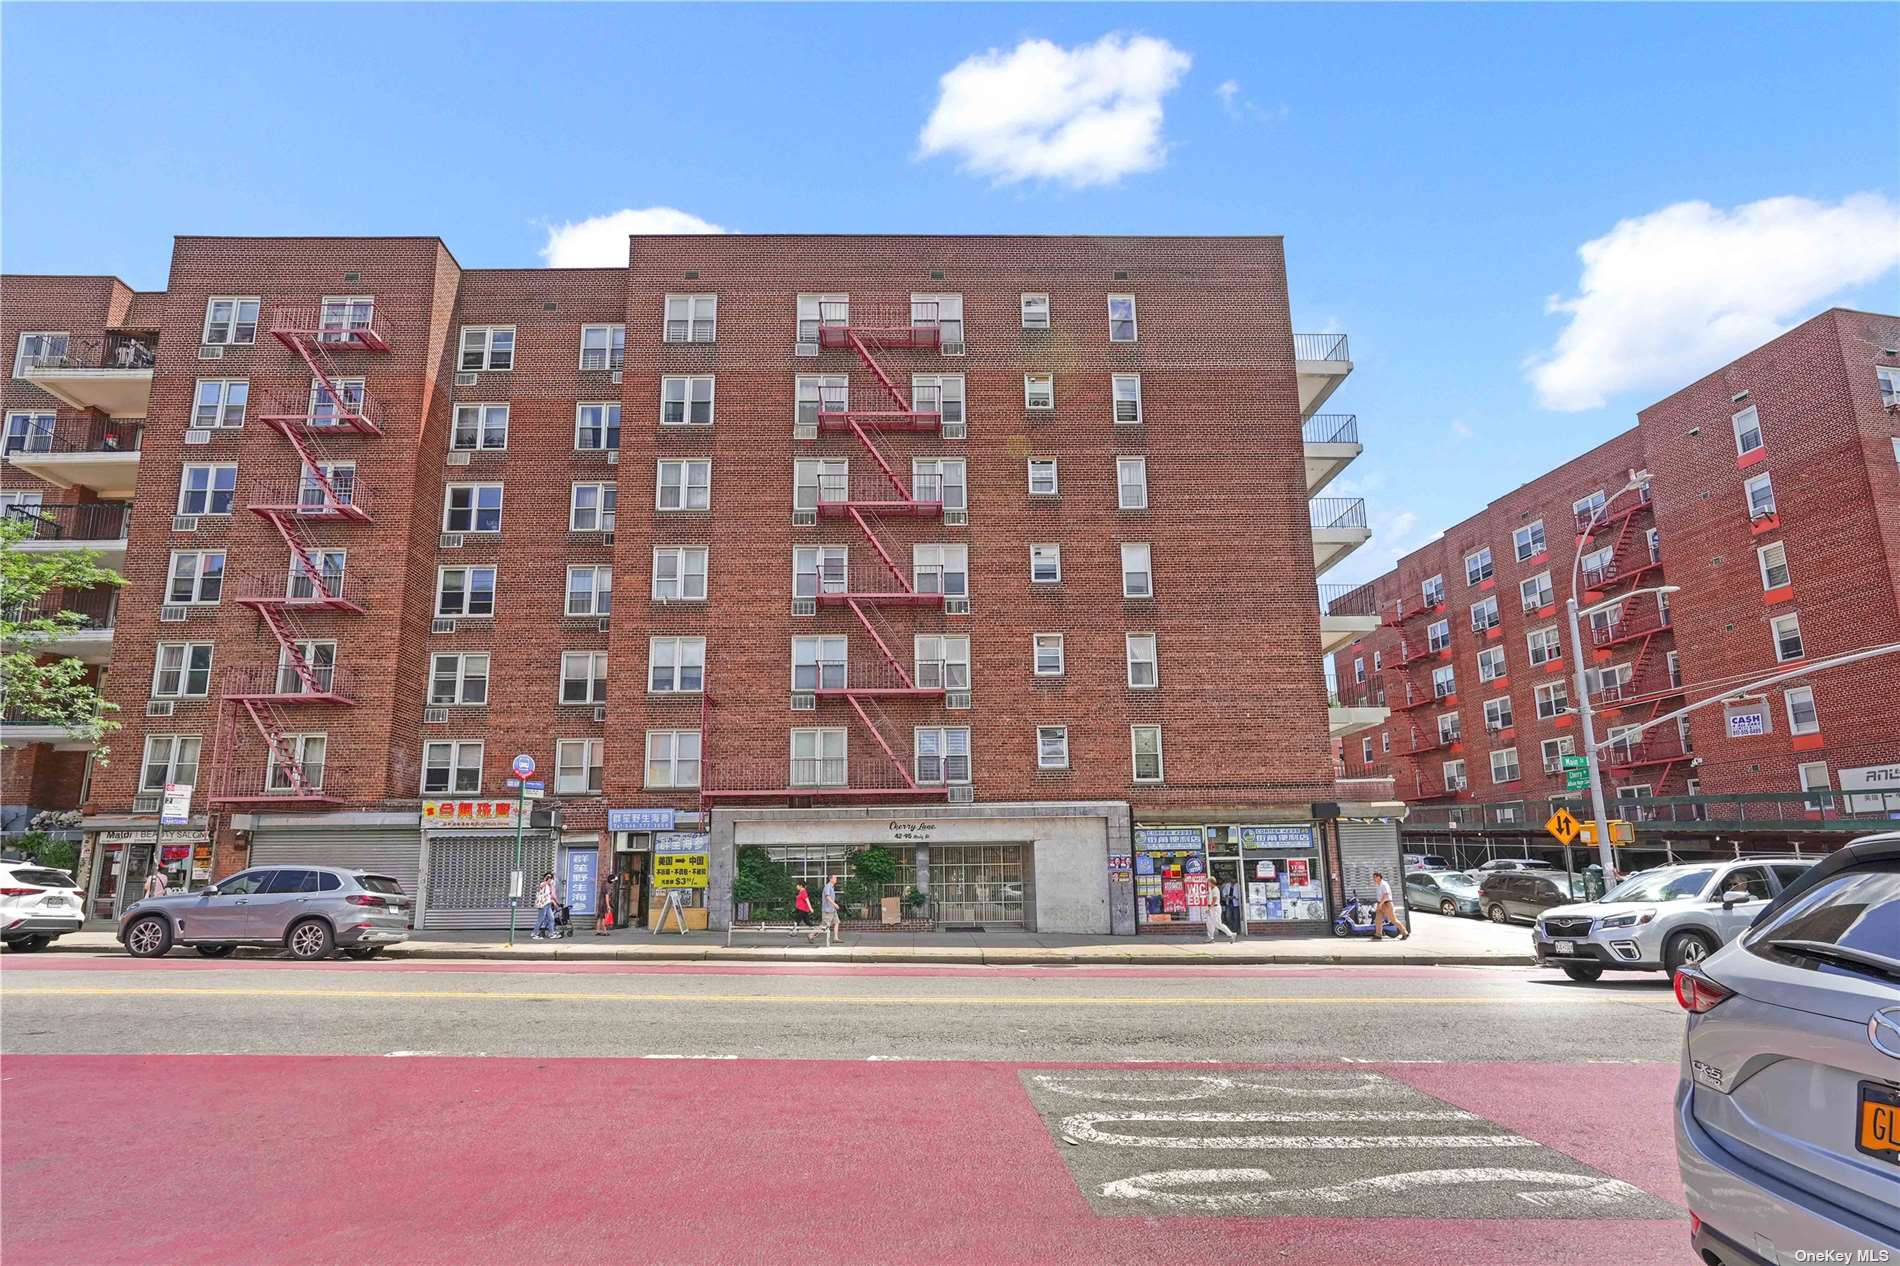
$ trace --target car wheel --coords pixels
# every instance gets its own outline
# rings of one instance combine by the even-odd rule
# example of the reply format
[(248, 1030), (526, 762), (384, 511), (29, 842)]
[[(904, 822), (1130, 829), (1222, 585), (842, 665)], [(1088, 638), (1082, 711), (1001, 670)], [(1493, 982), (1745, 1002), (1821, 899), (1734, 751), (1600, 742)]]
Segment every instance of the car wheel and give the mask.
[(1444, 899), (1439, 906), (1439, 912), (1446, 917), (1452, 917), (1456, 915), (1457, 911), (1456, 901), (1450, 899)]
[(1508, 917), (1503, 906), (1494, 902), (1489, 908), (1487, 913), (1490, 920), (1495, 923), (1504, 924), (1508, 922)]
[(170, 923), (162, 916), (153, 915), (139, 918), (127, 930), (125, 944), (128, 952), (135, 957), (162, 957), (172, 948), (174, 937)]
[(36, 952), (41, 950), (51, 943), (52, 938), (45, 936), (28, 936), (6, 941), (7, 949), (17, 952)]
[(195, 947), (199, 954), (208, 958), (220, 958), (227, 957), (233, 954), (236, 947), (228, 944), (214, 944), (210, 945), (200, 945)]
[(1561, 969), (1571, 980), (1584, 983), (1597, 981), (1602, 975), (1603, 969), (1599, 966), (1590, 964), (1564, 964)]
[(326, 958), (331, 954), (333, 947), (333, 937), (329, 926), (320, 919), (308, 919), (292, 926), (286, 937), (286, 945), (293, 957), (306, 961), (314, 961)]
[(1698, 931), (1685, 931), (1671, 938), (1665, 947), (1664, 965), (1672, 978), (1682, 967), (1697, 964), (1720, 948), (1708, 934)]

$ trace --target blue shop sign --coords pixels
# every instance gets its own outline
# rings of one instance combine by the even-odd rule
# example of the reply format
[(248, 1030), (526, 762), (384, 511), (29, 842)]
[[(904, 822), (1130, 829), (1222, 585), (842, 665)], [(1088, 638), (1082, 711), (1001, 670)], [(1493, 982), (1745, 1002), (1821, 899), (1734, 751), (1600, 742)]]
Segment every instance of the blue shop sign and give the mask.
[(591, 914), (596, 911), (598, 903), (597, 877), (598, 873), (598, 854), (592, 847), (567, 849), (566, 854), (566, 901), (576, 913)]
[(672, 831), (676, 824), (676, 810), (669, 808), (638, 808), (616, 809), (609, 808), (608, 813), (608, 830), (616, 832)]
[(1200, 827), (1176, 827), (1172, 828), (1137, 828), (1134, 832), (1136, 849), (1141, 850), (1168, 851), (1190, 851), (1203, 849), (1203, 833)]
[(1242, 826), (1237, 829), (1240, 844), (1247, 849), (1278, 849), (1312, 851), (1315, 847), (1312, 828), (1307, 826)]

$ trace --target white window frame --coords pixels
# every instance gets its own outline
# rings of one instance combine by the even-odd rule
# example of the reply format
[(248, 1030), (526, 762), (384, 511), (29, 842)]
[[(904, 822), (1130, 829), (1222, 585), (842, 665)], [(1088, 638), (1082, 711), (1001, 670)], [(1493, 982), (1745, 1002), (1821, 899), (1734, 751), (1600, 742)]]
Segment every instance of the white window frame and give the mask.
[[(849, 741), (847, 727), (798, 727), (790, 731), (790, 767), (789, 785), (796, 787), (843, 787), (849, 785)], [(816, 777), (800, 777), (801, 761), (813, 767)], [(809, 754), (800, 755), (801, 742)], [(837, 755), (827, 754), (835, 748)]]
[[(919, 593), (940, 593), (947, 598), (964, 598), (969, 596), (970, 579), (968, 561), (968, 548), (967, 544), (930, 542), (913, 544), (913, 585)], [(930, 588), (930, 582), (936, 583), (939, 588)], [(934, 567), (936, 575), (930, 574)]]
[[(508, 434), (511, 406), (505, 402), (478, 402), (474, 403), (457, 403), (454, 407), (451, 424), (450, 451), (505, 451), (508, 446)], [(470, 430), (468, 441), (464, 441), (463, 432), (466, 424)], [(496, 437), (494, 419), (499, 416), (499, 435)]]
[[(699, 375), (664, 375), (660, 381), (660, 423), (661, 427), (695, 428), (712, 426), (716, 418), (716, 375), (703, 374)], [(680, 404), (679, 421), (668, 420), (668, 408), (671, 403)], [(698, 420), (695, 415), (703, 404), (704, 420)], [(670, 399), (677, 385), (678, 401)]]
[(962, 425), (966, 420), (966, 383), (964, 374), (915, 374), (911, 376), (911, 401), (913, 408), (924, 409), (924, 403), (920, 398), (920, 390), (936, 393), (939, 416), (941, 425)]
[(350, 378), (339, 377), (330, 379), (327, 384), (321, 379), (312, 376), (306, 398), (306, 414), (312, 427), (335, 427), (343, 425), (343, 417), (361, 413), (366, 396), (366, 380), (360, 377)]
[[(617, 481), (577, 481), (571, 484), (570, 499), (569, 532), (607, 532), (615, 530), (617, 518)], [(582, 506), (583, 492), (591, 492), (593, 501), (592, 506)]]
[(1478, 661), (1479, 681), (1484, 684), (1508, 675), (1508, 667), (1503, 647), (1493, 646), (1480, 649), (1477, 657)]
[[(1037, 730), (1037, 769), (1042, 770), (1067, 770), (1070, 766), (1070, 758), (1068, 738), (1068, 727), (1064, 725), (1038, 725)], [(1055, 745), (1052, 753), (1052, 740)]]
[[(446, 619), (485, 619), (493, 617), (498, 599), (498, 569), (491, 565), (437, 566), (435, 618)], [(446, 576), (452, 573), (461, 573), (462, 585), (460, 591), (463, 610), (453, 612), (444, 610)], [(473, 581), (477, 573), (488, 573), (489, 611), (477, 612), (469, 610), (477, 591)]]
[(795, 337), (797, 342), (814, 343), (819, 341), (824, 328), (847, 328), (849, 324), (849, 293), (827, 293), (805, 292), (797, 295), (795, 302)]
[(1561, 771), (1561, 757), (1574, 754), (1574, 739), (1568, 735), (1542, 740), (1540, 744), (1540, 754), (1544, 770), (1548, 774), (1553, 774)]
[[(1056, 678), (1066, 675), (1066, 635), (1059, 633), (1033, 633), (1032, 638), (1032, 675), (1044, 678)], [(1046, 667), (1045, 652), (1053, 654), (1053, 667)]]
[(1145, 420), (1140, 373), (1119, 373), (1111, 375), (1111, 420), (1118, 425), (1142, 425)]
[[(144, 793), (163, 792), (168, 783), (198, 784), (203, 757), (203, 742), (201, 734), (151, 734), (146, 736), (140, 766), (140, 791)], [(191, 755), (188, 762), (180, 757), (186, 744), (191, 745)], [(156, 745), (163, 745), (165, 754), (162, 760), (155, 757)], [(161, 766), (156, 779), (152, 775), (155, 765)]]
[[(1158, 636), (1154, 633), (1131, 633), (1125, 633), (1125, 653), (1126, 683), (1129, 689), (1147, 690), (1158, 689), (1159, 683), (1158, 654)], [(1145, 666), (1148, 680), (1139, 680), (1143, 674), (1138, 670)]]
[[(1821, 728), (1818, 716), (1818, 706), (1811, 686), (1790, 687), (1784, 691), (1784, 710), (1788, 720), (1791, 735), (1798, 736), (1819, 733)], [(1797, 720), (1797, 702), (1804, 703), (1814, 718), (1804, 725)]]
[[(1805, 639), (1802, 633), (1797, 611), (1774, 616), (1770, 621), (1771, 643), (1777, 663), (1792, 662), (1806, 657)], [(1794, 638), (1798, 648), (1794, 654), (1784, 654), (1784, 636), (1782, 630), (1782, 625), (1792, 625)]]
[[(823, 593), (845, 593), (849, 587), (849, 552), (847, 547), (842, 545), (794, 547), (792, 590), (794, 598), (811, 598)], [(812, 579), (810, 591), (806, 593), (801, 587), (801, 581), (808, 576)], [(811, 570), (805, 570), (802, 565), (807, 557), (812, 563)]]
[[(845, 458), (796, 458), (794, 462), (794, 510), (803, 511), (815, 510), (819, 505), (850, 500), (849, 461)], [(826, 495), (833, 492), (843, 494), (835, 497)]]
[[(1495, 576), (1495, 563), (1490, 547), (1486, 545), (1465, 554), (1463, 559), (1468, 588)], [(1474, 561), (1478, 562), (1474, 569)]]
[[(1778, 509), (1770, 472), (1764, 471), (1745, 480), (1743, 486), (1745, 505), (1751, 521), (1760, 518), (1773, 516), (1778, 513)], [(1758, 505), (1757, 492), (1763, 489), (1767, 492), (1765, 504)]]
[[(261, 321), (261, 296), (212, 295), (208, 297), (201, 332), (201, 344), (207, 346), (254, 346)], [(214, 313), (219, 304), (230, 304), (231, 310), (224, 323), (223, 335), (213, 338)], [(237, 338), (240, 329), (247, 323), (243, 318), (243, 308), (248, 303), (253, 309), (250, 320), (250, 338)]]
[(1020, 292), (1020, 305), (1021, 329), (1026, 330), (1047, 330), (1052, 328), (1052, 306), (1050, 294), (1042, 292)]
[[(1123, 598), (1153, 599), (1155, 588), (1151, 542), (1128, 542), (1120, 544), (1122, 592)], [(1130, 588), (1130, 576), (1143, 577), (1137, 589)], [(1131, 568), (1131, 558), (1140, 565)]]
[(1529, 613), (1537, 611), (1554, 604), (1554, 586), (1551, 579), (1551, 573), (1547, 570), (1520, 582), (1520, 606), (1524, 612)]
[(1434, 698), (1443, 699), (1456, 693), (1455, 666), (1448, 664), (1434, 667), (1432, 675)]
[[(184, 517), (229, 517), (234, 510), (238, 467), (236, 463), (185, 463), (181, 468), (177, 514)], [(191, 486), (192, 472), (201, 470), (209, 472), (204, 489), (195, 491)], [(200, 491), (203, 497), (203, 507), (198, 509), (188, 508), (188, 498)], [(219, 489), (220, 472), (229, 472), (230, 485), (228, 489)], [(220, 494), (224, 499), (224, 509), (215, 508)]]
[[(612, 615), (612, 565), (599, 564), (567, 565), (564, 595), (564, 615), (573, 618), (595, 618)], [(588, 582), (584, 589), (577, 589), (576, 579), (584, 576)], [(576, 608), (575, 599), (577, 594), (585, 599), (580, 609)]]
[(1517, 561), (1522, 562), (1548, 549), (1543, 520), (1539, 519), (1513, 530), (1514, 551)]
[(1494, 592), (1480, 601), (1470, 605), (1470, 615), (1471, 625), (1474, 632), (1484, 632), (1501, 625), (1501, 615), (1497, 596)]
[(913, 637), (913, 682), (922, 687), (961, 691), (971, 689), (970, 637), (966, 635), (918, 634)]
[[(193, 405), (190, 426), (194, 429), (238, 429), (243, 426), (248, 408), (249, 378), (198, 378), (194, 386)], [(206, 401), (206, 388), (212, 388), (212, 400)]]
[[(427, 705), (433, 707), (470, 707), (487, 706), (492, 669), (490, 652), (436, 652), (431, 655), (427, 693)], [(437, 691), (437, 684), (449, 675), (443, 671), (445, 661), (452, 662), (454, 686), (447, 698)], [(469, 687), (473, 681), (480, 681), (480, 698), (471, 698)], [(478, 660), (480, 672), (473, 671)]]
[(1441, 776), (1446, 790), (1462, 791), (1468, 787), (1467, 763), (1463, 758), (1441, 762)]
[(1060, 584), (1062, 580), (1061, 546), (1055, 543), (1038, 543), (1029, 545), (1029, 577), (1031, 584)]
[[(970, 727), (965, 726), (944, 726), (940, 727), (915, 727), (913, 743), (913, 779), (921, 785), (969, 785), (973, 780), (973, 750)], [(935, 773), (926, 773), (926, 738), (933, 749), (928, 758), (936, 763)], [(960, 772), (954, 766), (959, 759), (963, 762)]]
[(1442, 573), (1428, 578), (1421, 583), (1421, 597), (1424, 605), (1433, 606), (1444, 602), (1446, 598), (1446, 586)]
[[(323, 731), (280, 735), (279, 745), (291, 750), (295, 763), (300, 769), (305, 786), (313, 790), (322, 788), (327, 764), (327, 733)], [(279, 768), (279, 746), (273, 746), (268, 752), (266, 770), (266, 789), (272, 792), (290, 793), (295, 785), (287, 775), (282, 783), (278, 782)], [(313, 760), (309, 754), (314, 747), (320, 755)], [(315, 776), (311, 771), (311, 765), (315, 765)]]
[[(1791, 572), (1787, 562), (1785, 542), (1772, 541), (1757, 548), (1758, 566), (1764, 591), (1768, 592), (1791, 585)], [(1780, 581), (1772, 579), (1777, 566), (1781, 574)], [(1777, 563), (1770, 563), (1771, 554), (1779, 557)]]
[[(482, 786), (485, 745), (482, 740), (465, 740), (446, 739), (424, 741), (420, 777), (420, 793), (425, 796), (447, 796), (480, 795)], [(431, 787), (430, 772), (439, 767), (445, 775), (444, 785)], [(472, 769), (466, 758), (472, 752), (473, 786), (462, 785), (462, 776)], [(431, 755), (439, 752), (447, 755), (447, 763), (440, 766), (431, 764)]]
[[(1831, 775), (1827, 761), (1800, 762), (1796, 768), (1798, 783), (1803, 792), (1832, 791)], [(1817, 798), (1802, 801), (1804, 809), (1809, 812), (1823, 812), (1827, 805), (1828, 798)]]
[(1024, 406), (1027, 411), (1041, 412), (1052, 411), (1055, 407), (1055, 375), (1051, 372), (1024, 372), (1023, 377)]
[[(449, 534), (471, 534), (492, 535), (501, 533), (505, 498), (504, 486), (498, 482), (480, 483), (451, 483), (444, 485), (442, 531)], [(456, 512), (453, 505), (456, 493), (465, 491), (468, 495), (467, 526), (459, 527), (452, 526), (452, 515)], [(494, 494), (494, 526), (487, 528), (479, 526), (486, 511), (482, 505), (484, 494), (490, 491)]]
[(850, 681), (849, 655), (849, 639), (843, 634), (807, 634), (792, 637), (790, 653), (790, 688), (794, 693), (844, 689)]
[[(1163, 731), (1160, 725), (1136, 725), (1130, 727), (1131, 743), (1131, 780), (1138, 783), (1159, 783), (1165, 781), (1165, 765)], [(1142, 769), (1144, 735), (1152, 735), (1153, 757), (1153, 773), (1144, 776)]]
[[(1522, 771), (1515, 745), (1500, 749), (1495, 749), (1489, 752), (1490, 773), (1493, 785), (1505, 785), (1522, 780)], [(1500, 765), (1500, 757), (1504, 758), (1504, 771), (1501, 776)]]
[[(669, 293), (664, 297), (662, 341), (668, 343), (714, 343), (717, 339), (717, 318), (718, 294), (700, 292), (696, 293)], [(676, 324), (681, 327), (677, 338), (674, 333)]]
[[(912, 324), (938, 329), (939, 351), (945, 355), (963, 355), (966, 349), (963, 294), (959, 292), (939, 292), (935, 293), (912, 293), (910, 297)], [(936, 305), (935, 320), (920, 320), (917, 307), (920, 303)]]
[[(561, 652), (559, 684), (557, 702), (562, 706), (593, 706), (607, 702), (609, 664), (607, 651), (581, 651)], [(582, 697), (570, 697), (569, 684), (578, 684), (582, 689)], [(576, 669), (583, 671), (576, 676)]]
[[(154, 698), (193, 699), (209, 697), (211, 682), (215, 668), (215, 644), (210, 642), (167, 642), (156, 643), (151, 694)], [(204, 654), (204, 689), (194, 691), (189, 689), (194, 659), (201, 650)], [(175, 648), (179, 651), (178, 665), (172, 669), (166, 666), (167, 651)], [(163, 685), (164, 677), (176, 673), (177, 681), (175, 688), (165, 689)]]
[[(703, 637), (666, 636), (649, 638), (648, 675), (647, 688), (648, 694), (703, 694), (707, 639)], [(663, 671), (667, 672), (669, 684), (664, 684), (659, 675)], [(688, 685), (689, 675), (695, 684)]]
[[(458, 335), (458, 354), (456, 363), (458, 372), (513, 372), (518, 346), (517, 327), (513, 325), (462, 325)], [(470, 349), (471, 335), (475, 336), (478, 347)], [(469, 363), (471, 349), (475, 354), (475, 363)], [(506, 345), (497, 347), (498, 342)]]
[[(1765, 436), (1758, 408), (1751, 404), (1731, 415), (1731, 424), (1738, 457), (1757, 451), (1765, 447)], [(1752, 432), (1753, 442), (1749, 442), (1747, 438)]]
[(1374, 740), (1369, 734), (1362, 738), (1362, 763), (1369, 764), (1374, 760)]
[(927, 501), (934, 499), (926, 495), (929, 491), (928, 481), (935, 478), (943, 507), (946, 511), (965, 511), (968, 507), (967, 458), (938, 458), (912, 458), (912, 495), (914, 499)]
[(560, 795), (596, 795), (601, 793), (604, 782), (604, 740), (600, 738), (556, 740), (555, 794)]
[(1568, 683), (1560, 679), (1551, 682), (1541, 683), (1534, 687), (1535, 708), (1537, 717), (1541, 720), (1553, 719), (1569, 712)]
[[(1054, 497), (1059, 495), (1059, 458), (1034, 458), (1026, 459), (1026, 468), (1028, 495), (1032, 497)], [(1044, 486), (1039, 486), (1039, 478)]]
[[(1106, 296), (1107, 305), (1109, 342), (1114, 343), (1132, 343), (1139, 341), (1138, 322), (1138, 303), (1136, 295), (1125, 293), (1112, 293)], [(1127, 328), (1125, 337), (1117, 337), (1117, 326), (1116, 305), (1121, 301), (1126, 301), (1127, 309), (1126, 323)]]
[[(21, 379), (26, 369), (33, 367), (43, 367), (53, 360), (66, 358), (72, 345), (70, 331), (32, 330), (21, 332), (17, 340), (13, 376)], [(39, 339), (41, 346), (29, 353), (29, 343)], [(57, 351), (52, 345), (57, 340)]]
[(1512, 698), (1508, 694), (1483, 701), (1483, 710), (1484, 721), (1488, 729), (1500, 730), (1514, 728), (1515, 722)]
[(7, 412), (4, 441), (0, 443), (5, 452), (44, 453), (52, 451), (54, 437), (57, 430), (57, 412), (49, 410), (17, 410)]
[(1446, 618), (1431, 622), (1427, 627), (1427, 650), (1435, 652), (1450, 648), (1452, 640), (1450, 619)]
[[(709, 583), (709, 546), (679, 546), (654, 547), (651, 597), (656, 601), (679, 602), (698, 602), (706, 600)], [(661, 562), (664, 558), (673, 564), (675, 571), (673, 583), (678, 591), (675, 595), (662, 594)], [(694, 573), (691, 564), (698, 563), (698, 593), (691, 592)]]
[(1526, 633), (1526, 643), (1529, 662), (1534, 666), (1552, 663), (1562, 658), (1561, 634), (1558, 625), (1548, 625)]
[[(1900, 404), (1900, 367), (1890, 366), (1875, 366), (1876, 380), (1883, 407), (1893, 407)], [(1897, 450), (1900, 450), (1900, 442), (1897, 442)]]
[[(710, 491), (712, 462), (710, 458), (659, 459), (656, 464), (656, 511), (672, 513), (706, 512), (711, 510)], [(675, 493), (678, 504), (668, 504), (668, 488)], [(669, 485), (669, 472), (676, 476)]]
[[(576, 406), (574, 447), (576, 452), (618, 452), (622, 419), (622, 407), (619, 402), (609, 401), (580, 402)], [(584, 442), (585, 433), (590, 429), (598, 432), (600, 444), (589, 444)], [(598, 410), (598, 420), (592, 420), (587, 417), (589, 410)]]
[[(699, 728), (648, 729), (645, 739), (644, 785), (650, 789), (691, 788), (700, 786), (703, 766), (703, 736)], [(656, 766), (664, 769), (663, 777), (655, 778)], [(691, 755), (684, 754), (688, 748)], [(664, 749), (662, 754), (655, 749)]]
[[(1147, 464), (1145, 456), (1117, 456), (1116, 461), (1117, 491), (1117, 508), (1121, 510), (1145, 510), (1149, 509), (1147, 478)], [(1137, 490), (1138, 496), (1132, 500), (1129, 495), (1131, 489)]]
[(1436, 728), (1441, 742), (1449, 743), (1461, 740), (1461, 717), (1456, 711), (1437, 714), (1435, 720)]
[[(624, 367), (625, 324), (583, 324), (580, 334), (578, 369), (585, 371), (618, 370)], [(601, 347), (589, 348), (589, 336), (596, 333), (600, 335)], [(601, 361), (597, 364), (589, 364), (590, 352), (596, 353)]]
[[(164, 605), (207, 606), (219, 606), (226, 567), (226, 550), (172, 550), (168, 567)], [(215, 591), (208, 597), (204, 596), (208, 572), (204, 562), (213, 558), (217, 559)], [(189, 587), (190, 596), (181, 598), (177, 596), (177, 587), (182, 579)], [(181, 564), (188, 559), (190, 564), (188, 575), (180, 576)]]

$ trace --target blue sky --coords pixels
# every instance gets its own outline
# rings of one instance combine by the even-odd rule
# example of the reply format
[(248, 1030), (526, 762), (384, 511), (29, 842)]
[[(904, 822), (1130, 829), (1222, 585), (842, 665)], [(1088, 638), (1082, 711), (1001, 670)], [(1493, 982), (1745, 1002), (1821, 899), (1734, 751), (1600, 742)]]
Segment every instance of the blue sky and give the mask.
[[(555, 227), (626, 209), (669, 208), (731, 231), (1273, 233), (1286, 235), (1296, 329), (1348, 331), (1358, 369), (1329, 407), (1358, 413), (1367, 449), (1344, 490), (1369, 497), (1378, 539), (1327, 580), (1366, 576), (1525, 479), (1633, 423), (1635, 410), (1830, 302), (1900, 311), (1900, 171), (1893, 140), (1900, 99), (1888, 51), (1900, 35), (1900, 7), (1807, 5), (878, 7), (6, 5), (0, 84), (0, 269), (118, 274), (137, 287), (162, 287), (172, 234), (439, 233), (466, 266), (537, 265)], [(1597, 241), (1590, 274), (1577, 252)]]

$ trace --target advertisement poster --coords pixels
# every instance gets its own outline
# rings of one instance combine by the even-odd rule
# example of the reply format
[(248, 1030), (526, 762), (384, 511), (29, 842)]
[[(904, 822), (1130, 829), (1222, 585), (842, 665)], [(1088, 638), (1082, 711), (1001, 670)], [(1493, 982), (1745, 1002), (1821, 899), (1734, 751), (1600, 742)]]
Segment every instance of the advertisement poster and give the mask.
[(1271, 860), (1263, 859), (1256, 862), (1256, 879), (1271, 881), (1276, 878), (1275, 863)]
[(1164, 912), (1171, 914), (1184, 914), (1187, 907), (1185, 885), (1180, 879), (1168, 879), (1163, 881), (1162, 890), (1162, 904)]
[(658, 889), (707, 888), (709, 879), (709, 838), (706, 834), (683, 833), (663, 833), (655, 836), (653, 843), (654, 856), (653, 885)]
[(1199, 854), (1187, 856), (1183, 861), (1185, 873), (1192, 875), (1200, 875), (1205, 873), (1205, 858)]
[(1110, 854), (1109, 859), (1109, 869), (1111, 880), (1118, 882), (1128, 882), (1131, 877), (1131, 857), (1127, 854)]
[(1186, 896), (1188, 907), (1202, 909), (1213, 903), (1210, 883), (1206, 875), (1191, 875), (1186, 881)]
[(1309, 860), (1304, 858), (1291, 858), (1286, 861), (1288, 885), (1297, 890), (1303, 890), (1308, 887), (1311, 881)]
[(1270, 919), (1270, 896), (1267, 885), (1262, 883), (1248, 883), (1247, 888), (1247, 909), (1246, 916), (1249, 921), (1264, 921)]
[(1155, 858), (1152, 854), (1143, 852), (1135, 855), (1135, 870), (1138, 875), (1154, 875), (1156, 868)]

